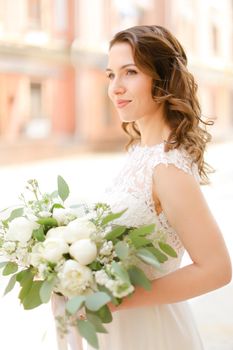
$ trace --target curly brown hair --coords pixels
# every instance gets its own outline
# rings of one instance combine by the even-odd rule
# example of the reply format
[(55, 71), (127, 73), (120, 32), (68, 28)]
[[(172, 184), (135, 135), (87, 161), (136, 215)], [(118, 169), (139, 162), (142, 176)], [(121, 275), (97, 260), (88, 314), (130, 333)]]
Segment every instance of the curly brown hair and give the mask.
[[(201, 184), (209, 184), (208, 173), (214, 172), (213, 168), (204, 161), (204, 153), (206, 148), (206, 144), (211, 141), (211, 135), (206, 129), (207, 125), (211, 125), (215, 124), (212, 120), (204, 121), (201, 118), (201, 110), (197, 95), (197, 85), (192, 74), (187, 70), (187, 58), (184, 50), (179, 42), (170, 31), (161, 26), (153, 25), (145, 25), (141, 26), (135, 26), (116, 33), (110, 43), (110, 49), (115, 43), (126, 42), (131, 46), (135, 63), (140, 70), (152, 77), (152, 96), (156, 102), (164, 104), (165, 119), (171, 130), (171, 132), (165, 144), (165, 152), (178, 147), (182, 145), (192, 157), (193, 161), (197, 163), (199, 173), (201, 180)], [(130, 139), (126, 146), (126, 149), (142, 137), (135, 122), (122, 122), (122, 129), (127, 133)]]

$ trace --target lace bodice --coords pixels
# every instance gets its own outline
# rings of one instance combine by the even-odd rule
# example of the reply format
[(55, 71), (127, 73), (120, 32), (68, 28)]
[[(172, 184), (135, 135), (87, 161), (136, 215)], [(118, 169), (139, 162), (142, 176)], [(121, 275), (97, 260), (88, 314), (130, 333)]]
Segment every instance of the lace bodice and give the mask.
[(142, 146), (138, 144), (131, 146), (125, 156), (124, 163), (118, 175), (114, 178), (112, 182), (106, 189), (103, 200), (109, 203), (114, 213), (127, 208), (127, 211), (118, 219), (114, 221), (118, 224), (136, 226), (154, 223), (156, 226), (156, 235), (157, 229), (165, 233), (167, 238), (166, 242), (172, 246), (178, 254), (178, 258), (172, 258), (162, 265), (162, 271), (158, 272), (152, 267), (143, 263), (140, 264), (149, 279), (153, 279), (166, 274), (176, 269), (180, 264), (184, 249), (177, 233), (170, 225), (163, 211), (159, 214), (155, 211), (155, 206), (152, 195), (152, 182), (153, 170), (157, 165), (162, 163), (167, 165), (172, 164), (178, 168), (194, 176), (198, 182), (200, 180), (196, 163), (192, 163), (192, 158), (183, 148), (175, 149), (165, 152), (163, 143), (152, 146)]

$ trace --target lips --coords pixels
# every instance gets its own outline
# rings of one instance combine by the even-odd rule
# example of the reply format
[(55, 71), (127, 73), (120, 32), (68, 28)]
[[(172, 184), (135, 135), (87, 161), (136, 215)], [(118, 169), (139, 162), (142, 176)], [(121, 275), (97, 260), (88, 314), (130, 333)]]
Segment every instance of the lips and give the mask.
[(122, 108), (129, 104), (131, 101), (132, 100), (118, 100), (116, 103), (117, 108)]

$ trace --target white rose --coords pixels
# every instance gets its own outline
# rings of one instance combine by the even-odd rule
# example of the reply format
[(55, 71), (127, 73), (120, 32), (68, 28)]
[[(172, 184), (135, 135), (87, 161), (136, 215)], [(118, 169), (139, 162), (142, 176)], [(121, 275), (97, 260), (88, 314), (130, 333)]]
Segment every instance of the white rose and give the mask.
[(33, 230), (38, 229), (40, 225), (35, 222), (32, 222), (27, 219), (23, 217), (19, 217), (14, 219), (9, 223), (9, 226), (8, 230), (6, 234), (6, 239), (9, 240), (14, 241), (18, 241), (22, 243), (26, 243), (31, 238)]
[(67, 230), (67, 226), (61, 226), (57, 227), (54, 227), (49, 230), (48, 231), (46, 235), (46, 239), (49, 238), (60, 238), (65, 240), (65, 238)]
[(70, 208), (54, 208), (53, 213), (53, 218), (55, 218), (58, 223), (58, 225), (67, 225), (70, 221), (75, 219), (77, 217), (74, 210)]
[(42, 254), (43, 258), (51, 262), (57, 263), (62, 257), (62, 255), (69, 252), (69, 248), (67, 243), (66, 243), (64, 239), (60, 238), (50, 237), (52, 238), (47, 238), (43, 243), (43, 252)]
[(69, 251), (70, 255), (76, 259), (79, 263), (83, 265), (87, 265), (94, 261), (97, 255), (97, 249), (95, 243), (89, 239), (82, 239), (78, 241), (73, 243), (70, 247)]
[(89, 238), (92, 233), (96, 232), (96, 226), (90, 221), (85, 217), (81, 218), (79, 218), (72, 221), (67, 225), (66, 239), (67, 243), (72, 243), (78, 240), (86, 238)]
[(93, 280), (92, 271), (88, 267), (80, 265), (78, 262), (71, 259), (68, 259), (63, 265), (61, 269), (58, 273), (59, 282), (57, 287), (60, 292), (65, 296), (70, 297), (87, 293), (89, 288), (93, 285)]

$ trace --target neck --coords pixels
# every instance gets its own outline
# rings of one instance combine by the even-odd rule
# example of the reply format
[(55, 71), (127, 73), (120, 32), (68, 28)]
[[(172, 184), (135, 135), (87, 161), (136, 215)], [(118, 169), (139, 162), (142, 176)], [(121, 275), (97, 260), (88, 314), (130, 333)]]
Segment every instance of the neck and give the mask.
[(162, 143), (163, 141), (168, 139), (171, 130), (165, 122), (164, 113), (163, 114), (163, 109), (161, 106), (153, 115), (147, 116), (144, 117), (136, 121), (136, 123), (141, 135), (141, 145), (144, 146), (152, 146), (156, 144)]

